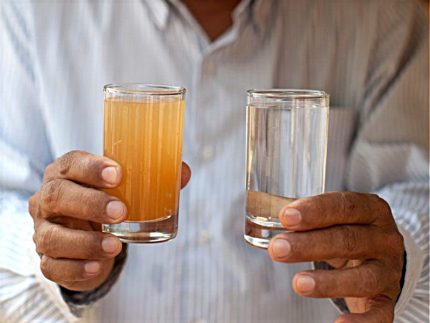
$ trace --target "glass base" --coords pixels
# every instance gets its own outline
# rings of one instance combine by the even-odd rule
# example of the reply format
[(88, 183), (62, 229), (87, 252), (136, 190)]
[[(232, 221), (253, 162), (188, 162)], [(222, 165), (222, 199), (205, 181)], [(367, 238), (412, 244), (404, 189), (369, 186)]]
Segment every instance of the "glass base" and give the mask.
[(102, 232), (110, 233), (118, 237), (123, 243), (155, 243), (164, 242), (175, 238), (177, 231), (177, 216), (173, 215), (161, 220), (149, 221), (143, 221), (139, 222), (135, 221), (126, 221), (119, 224), (102, 224)]
[(287, 230), (283, 228), (281, 224), (276, 224), (275, 226), (273, 222), (268, 222), (267, 225), (261, 225), (262, 221), (257, 219), (255, 221), (251, 216), (246, 216), (245, 231), (244, 238), (246, 242), (255, 247), (266, 249), (268, 248), (271, 238), (281, 233), (288, 232)]

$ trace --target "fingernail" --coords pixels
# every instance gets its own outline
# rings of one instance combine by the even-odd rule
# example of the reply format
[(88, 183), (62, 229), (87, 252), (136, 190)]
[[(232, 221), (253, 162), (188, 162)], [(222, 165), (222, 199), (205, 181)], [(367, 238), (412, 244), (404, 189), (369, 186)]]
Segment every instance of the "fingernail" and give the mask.
[(85, 268), (85, 272), (89, 275), (93, 275), (98, 273), (99, 272), (101, 267), (99, 262), (93, 261), (89, 262), (87, 262), (84, 267)]
[(301, 214), (297, 209), (291, 208), (287, 208), (284, 212), (282, 216), (283, 216), (283, 222), (288, 226), (294, 226), (300, 223), (302, 216), (301, 218)]
[(107, 253), (113, 253), (119, 250), (121, 246), (121, 242), (116, 238), (112, 237), (107, 237), (102, 240), (102, 249)]
[(313, 291), (315, 287), (315, 281), (312, 277), (305, 275), (301, 275), (296, 279), (295, 286), (296, 284), (296, 289), (301, 293), (308, 293)]
[(116, 221), (117, 220), (121, 219), (125, 214), (126, 212), (126, 208), (124, 204), (122, 202), (118, 201), (112, 201), (108, 203), (106, 209), (106, 213), (111, 219)]
[(117, 182), (118, 173), (116, 167), (110, 166), (103, 169), (101, 175), (103, 180), (108, 183), (111, 184), (116, 184)]
[(290, 251), (291, 247), (288, 241), (284, 239), (275, 239), (272, 244), (272, 249), (277, 258), (283, 258), (287, 257)]

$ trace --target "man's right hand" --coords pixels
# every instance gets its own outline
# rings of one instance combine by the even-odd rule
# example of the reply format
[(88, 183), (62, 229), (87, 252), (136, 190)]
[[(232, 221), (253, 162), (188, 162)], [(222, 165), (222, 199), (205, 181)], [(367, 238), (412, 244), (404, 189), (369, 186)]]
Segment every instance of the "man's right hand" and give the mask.
[(116, 187), (121, 181), (121, 169), (117, 163), (107, 158), (94, 155), (80, 151), (72, 151), (59, 158), (46, 168), (42, 187), (29, 199), (29, 210), (34, 222), (35, 232), (33, 239), (36, 245), (36, 250), (41, 257), (41, 270), (45, 277), (70, 290), (81, 291), (94, 289), (103, 283), (109, 275), (112, 269), (115, 257), (121, 252), (122, 245), (119, 239), (112, 235), (101, 232), (101, 223), (109, 224), (122, 222), (127, 217), (127, 210), (125, 204), (115, 197), (109, 195), (98, 189)]
[[(36, 245), (36, 250), (41, 257), (41, 270), (45, 277), (70, 290), (79, 291), (91, 290), (101, 285), (108, 277), (112, 269), (115, 257), (121, 252), (122, 245), (119, 239), (113, 235), (101, 232), (101, 223), (109, 224), (120, 223), (126, 219), (127, 211), (125, 204), (118, 199), (100, 190), (102, 188), (112, 188), (118, 185), (121, 179), (121, 168), (116, 162), (106, 158), (79, 151), (72, 151), (59, 158), (46, 168), (42, 187), (29, 199), (29, 211), (34, 221), (35, 233), (33, 238)], [(182, 167), (181, 186), (184, 187), (190, 179), (191, 173), (189, 166), (183, 163)]]

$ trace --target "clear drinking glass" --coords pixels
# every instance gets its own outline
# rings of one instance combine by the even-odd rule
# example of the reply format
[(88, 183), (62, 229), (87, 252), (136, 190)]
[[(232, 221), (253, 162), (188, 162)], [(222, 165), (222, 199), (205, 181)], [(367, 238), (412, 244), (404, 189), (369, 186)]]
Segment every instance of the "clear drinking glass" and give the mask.
[(246, 220), (244, 237), (247, 242), (256, 247), (267, 248), (271, 238), (285, 230), (279, 221), (278, 214), (283, 207), (295, 199), (318, 194), (324, 192), (327, 145), (329, 105), (329, 95), (322, 91), (310, 90), (269, 89), (271, 90), (248, 90), (247, 110), (247, 144), (246, 167)]
[(128, 217), (125, 222), (118, 224), (103, 224), (102, 229), (119, 237), (121, 241), (146, 243), (170, 240), (176, 236), (177, 229), (182, 160), (182, 144), (185, 102), (185, 89), (180, 87), (132, 83), (116, 85), (111, 84), (104, 87), (104, 156), (114, 160), (121, 165), (123, 176), (121, 183), (117, 188), (103, 190), (112, 195), (118, 197), (126, 204), (128, 211)]

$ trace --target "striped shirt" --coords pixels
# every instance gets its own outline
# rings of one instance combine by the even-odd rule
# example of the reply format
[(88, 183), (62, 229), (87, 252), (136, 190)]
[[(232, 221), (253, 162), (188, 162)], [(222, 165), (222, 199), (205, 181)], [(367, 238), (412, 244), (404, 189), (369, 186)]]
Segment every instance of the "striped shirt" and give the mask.
[[(396, 322), (428, 322), (429, 276), (428, 93), (428, 18), (418, 2), (394, 0), (353, 1), (339, 0), (245, 0), (234, 10), (232, 27), (214, 42), (210, 41), (185, 6), (178, 1), (149, 0), (145, 1), (36, 1), (0, 0), (0, 322), (64, 322), (78, 320), (87, 322), (330, 322), (340, 314), (328, 299), (301, 298), (290, 287), (293, 274), (312, 265), (273, 263), (265, 252), (251, 248), (243, 242), (244, 210), (245, 90), (251, 88), (320, 88), (331, 94), (331, 105), (326, 187), (328, 191), (346, 190), (378, 193), (389, 202), (406, 245), (407, 261), (405, 283), (396, 307)], [(180, 85), (188, 89), (184, 154), (193, 171), (192, 181), (181, 193), (179, 232), (177, 238), (168, 243), (152, 245), (129, 245), (127, 261), (117, 282), (106, 296), (87, 306), (80, 319), (73, 314), (56, 284), (43, 277), (32, 239), (33, 225), (27, 210), (27, 198), (39, 188), (44, 168), (56, 158), (75, 148), (98, 154), (102, 153), (102, 85), (113, 82), (138, 82)]]

